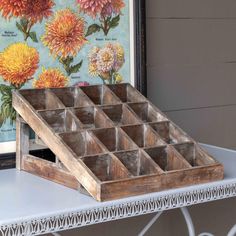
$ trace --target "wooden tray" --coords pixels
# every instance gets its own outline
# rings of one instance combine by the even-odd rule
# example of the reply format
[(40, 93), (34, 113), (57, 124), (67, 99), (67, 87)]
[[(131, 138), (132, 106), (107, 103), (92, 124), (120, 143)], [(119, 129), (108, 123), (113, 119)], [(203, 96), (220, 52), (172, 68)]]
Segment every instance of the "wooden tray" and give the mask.
[[(173, 123), (159, 110), (134, 88), (128, 84), (121, 84), (117, 85), (100, 85), (77, 88), (73, 87), (60, 89), (54, 89), (22, 90), (13, 92), (13, 105), (19, 115), (17, 122), (17, 168), (43, 177), (76, 189), (84, 189), (98, 201), (103, 201), (115, 199), (189, 185), (219, 180), (223, 178), (223, 166), (201, 149), (197, 143)], [(55, 156), (55, 163), (46, 161), (29, 154), (29, 125)]]

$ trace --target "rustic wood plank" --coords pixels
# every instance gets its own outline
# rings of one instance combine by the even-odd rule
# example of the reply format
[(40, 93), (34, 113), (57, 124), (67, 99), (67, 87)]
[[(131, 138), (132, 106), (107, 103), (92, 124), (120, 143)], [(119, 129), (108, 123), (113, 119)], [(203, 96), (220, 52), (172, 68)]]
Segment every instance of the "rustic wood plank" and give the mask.
[(21, 170), (22, 166), (22, 161), (23, 155), (28, 154), (29, 152), (29, 127), (22, 118), (18, 116), (16, 120), (16, 168), (19, 170)]
[[(143, 98), (145, 102), (129, 102), (125, 105), (120, 103), (114, 104), (120, 99), (106, 86), (88, 86), (81, 89), (91, 98), (96, 105), (84, 108), (76, 114), (76, 109), (69, 108), (59, 109), (60, 100), (49, 91), (37, 90), (33, 101), (29, 100), (34, 91), (13, 91), (13, 106), (54, 154), (58, 158), (55, 163), (49, 163), (31, 156), (26, 153), (23, 168), (30, 172), (51, 180), (74, 188), (83, 186), (96, 200), (101, 201), (113, 199), (182, 186), (216, 180), (223, 178), (223, 166), (216, 161), (200, 148), (198, 144), (183, 131), (169, 120), (162, 112), (136, 91), (132, 98), (133, 88), (128, 92), (130, 87), (126, 84), (120, 85), (118, 91), (122, 93), (122, 99), (136, 101), (135, 97)], [(105, 105), (122, 108), (110, 119), (101, 109)], [(131, 117), (125, 117), (124, 113), (129, 116), (133, 116), (132, 122), (138, 121), (143, 123), (130, 125), (126, 123)], [(84, 125), (87, 114), (94, 129)], [(66, 95), (72, 91), (79, 91), (72, 88), (63, 88)], [(104, 124), (102, 120), (106, 121), (111, 128), (99, 128)], [(118, 119), (121, 126), (111, 122)], [(40, 107), (36, 102), (37, 95), (40, 101)], [(58, 88), (55, 93), (60, 94), (61, 92)], [(39, 107), (47, 110), (39, 111)], [(73, 92), (73, 100), (76, 94)], [(159, 123), (163, 125), (164, 127), (159, 126)], [(51, 111), (54, 106), (55, 110)]]
[[(177, 171), (171, 171), (167, 174), (139, 177), (138, 178), (139, 185), (137, 185), (137, 178), (128, 179), (120, 181), (112, 181), (101, 184), (101, 190), (104, 194), (102, 196), (102, 200), (112, 200), (120, 198), (126, 198), (124, 197), (134, 196), (138, 194), (144, 194), (148, 192), (154, 192), (161, 191), (172, 188), (177, 188), (185, 186), (192, 185), (193, 181), (197, 184), (220, 180), (223, 178), (223, 166), (219, 164), (212, 166), (195, 168)], [(142, 188), (139, 187), (142, 186)]]
[(70, 188), (74, 189), (79, 190), (80, 186), (80, 185), (76, 178), (71, 174), (67, 171), (66, 171), (61, 168), (59, 168), (57, 164), (35, 157), (31, 155), (24, 155), (22, 162), (23, 164), (22, 170), (26, 171), (30, 173), (49, 180), (63, 185)]
[(68, 170), (75, 176), (86, 189), (95, 199), (100, 200), (101, 196), (99, 185), (99, 180), (95, 177), (91, 171), (87, 169), (85, 165), (81, 160), (77, 159), (75, 155), (71, 152), (59, 137), (54, 134), (51, 130), (47, 128), (47, 126), (39, 115), (35, 113), (31, 106), (25, 102), (25, 100), (17, 91), (13, 91), (13, 105), (14, 107), (22, 117), (24, 117), (26, 122), (31, 124), (32, 128), (35, 132), (43, 141), (60, 159)]

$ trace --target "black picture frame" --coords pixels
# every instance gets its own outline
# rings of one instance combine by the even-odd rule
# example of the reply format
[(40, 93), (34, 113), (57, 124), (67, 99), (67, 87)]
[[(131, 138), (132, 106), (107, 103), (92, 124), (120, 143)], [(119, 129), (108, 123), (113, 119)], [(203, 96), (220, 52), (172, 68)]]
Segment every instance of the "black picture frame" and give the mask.
[(134, 18), (135, 18), (135, 48), (135, 66), (136, 70), (135, 75), (135, 85), (138, 90), (145, 96), (147, 96), (147, 69), (146, 64), (147, 60), (146, 49), (146, 7), (145, 0), (136, 0), (134, 4), (135, 8), (134, 14), (135, 14)]
[[(134, 32), (135, 38), (135, 43), (134, 41), (135, 49), (135, 87), (145, 96), (147, 96), (147, 81), (146, 76), (147, 78), (146, 61), (146, 13), (145, 0), (134, 0), (134, 20), (135, 24), (134, 26), (135, 34)], [(15, 153), (8, 153), (6, 154), (1, 154), (0, 157), (0, 170), (3, 169), (7, 169), (16, 167), (15, 166)], [(52, 158), (52, 154), (48, 149), (44, 150), (33, 151), (36, 156), (39, 155), (45, 157), (45, 159), (50, 158)]]

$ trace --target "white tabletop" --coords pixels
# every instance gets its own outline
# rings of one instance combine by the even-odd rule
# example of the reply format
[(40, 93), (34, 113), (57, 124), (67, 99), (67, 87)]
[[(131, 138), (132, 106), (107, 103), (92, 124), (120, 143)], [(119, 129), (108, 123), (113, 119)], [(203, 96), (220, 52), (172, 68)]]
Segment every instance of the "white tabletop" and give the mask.
[(225, 179), (221, 181), (205, 184), (192, 186), (128, 198), (102, 203), (97, 202), (90, 197), (79, 193), (76, 191), (40, 178), (25, 172), (21, 172), (14, 169), (0, 171), (0, 232), (5, 235), (10, 232), (10, 235), (22, 235), (28, 231), (28, 235), (57, 231), (97, 223), (160, 211), (168, 209), (200, 203), (235, 196), (236, 194), (236, 173), (235, 169), (236, 163), (236, 151), (229, 150), (207, 145), (201, 145), (212, 155), (219, 161), (224, 164), (225, 172)]

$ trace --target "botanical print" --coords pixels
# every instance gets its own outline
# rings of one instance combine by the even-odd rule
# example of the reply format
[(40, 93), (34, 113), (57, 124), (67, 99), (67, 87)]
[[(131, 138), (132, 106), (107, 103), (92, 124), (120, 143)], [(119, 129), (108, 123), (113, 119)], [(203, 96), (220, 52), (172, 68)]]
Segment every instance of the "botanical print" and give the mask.
[(91, 17), (95, 20), (98, 20), (99, 23), (94, 23), (88, 27), (88, 30), (86, 36), (88, 36), (94, 33), (98, 32), (102, 30), (106, 36), (107, 36), (110, 30), (115, 28), (119, 25), (121, 13), (121, 11), (125, 6), (125, 2), (122, 0), (77, 0), (79, 11), (90, 16)]
[(2, 16), (7, 19), (9, 19), (12, 17), (20, 18), (20, 20), (16, 22), (16, 26), (18, 30), (22, 32), (24, 36), (24, 40), (27, 41), (28, 38), (31, 38), (34, 42), (38, 42), (37, 36), (35, 31), (31, 31), (34, 24), (41, 22), (45, 18), (49, 18), (52, 14), (52, 8), (54, 5), (54, 1), (50, 0), (1, 0), (0, 3), (0, 11), (2, 12)]
[(20, 89), (27, 81), (32, 79), (32, 77), (38, 68), (39, 60), (39, 54), (35, 48), (29, 46), (25, 43), (14, 43), (16, 44), (9, 45), (4, 51), (0, 53), (0, 75), (7, 84), (0, 84), (1, 101), (2, 101), (0, 113), (0, 127), (9, 117), (11, 124), (12, 124), (16, 117), (16, 113), (12, 107), (12, 89)]
[(121, 83), (123, 80), (122, 76), (118, 73), (125, 61), (124, 49), (121, 45), (117, 43), (113, 44), (109, 43), (104, 46), (104, 47), (100, 48), (95, 46), (90, 52), (88, 57), (89, 59), (89, 66), (88, 70), (90, 75), (96, 77), (100, 77), (105, 84), (108, 83), (108, 84), (117, 83)]
[(50, 53), (56, 57), (57, 57), (59, 61), (63, 66), (69, 77), (73, 73), (77, 73), (81, 67), (83, 60), (76, 64), (71, 66), (71, 64), (74, 60), (74, 58), (79, 52), (87, 41), (84, 35), (85, 29), (85, 23), (84, 19), (75, 14), (72, 10), (68, 9), (64, 9), (55, 13), (55, 15), (52, 20), (46, 23), (46, 31), (42, 38), (42, 43), (50, 49)]
[(43, 68), (42, 71), (42, 72), (37, 79), (33, 81), (33, 87), (38, 89), (43, 88), (56, 88), (65, 87), (68, 85), (69, 79), (69, 78), (64, 75), (58, 68), (51, 68), (47, 69)]
[(76, 87), (102, 83), (106, 84), (126, 82), (131, 82), (130, 49), (129, 0), (23, 0), (0, 0), (0, 142), (15, 141), (15, 125), (16, 113), (12, 106), (12, 90), (26, 88), (33, 88), (37, 89), (46, 88), (72, 86)]

